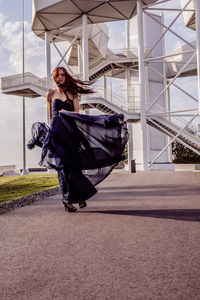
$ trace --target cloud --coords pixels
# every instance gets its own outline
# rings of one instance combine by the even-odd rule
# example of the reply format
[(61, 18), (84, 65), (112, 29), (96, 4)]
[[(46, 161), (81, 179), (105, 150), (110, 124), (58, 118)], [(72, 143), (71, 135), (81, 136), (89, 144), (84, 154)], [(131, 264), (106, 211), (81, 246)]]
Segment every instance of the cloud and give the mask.
[(126, 47), (125, 34), (125, 32), (120, 32), (110, 31), (109, 35), (110, 37), (109, 43), (108, 46), (110, 49), (121, 49)]
[[(1, 146), (0, 150), (1, 164), (13, 164), (22, 165), (22, 97), (0, 94), (0, 126)], [(0, 34), (0, 38), (1, 42), (0, 47), (0, 63), (1, 67), (0, 72), (0, 77), (8, 76), (22, 72), (22, 25), (20, 21), (13, 22), (9, 20), (7, 16), (0, 13), (0, 25), (1, 29)], [(25, 72), (30, 72), (44, 78), (45, 73), (45, 60), (44, 56), (45, 52), (44, 41), (36, 36), (31, 30), (31, 25), (29, 22), (25, 22), (25, 39), (24, 43), (25, 47)], [(29, 139), (31, 134), (31, 127), (33, 123), (38, 121), (45, 122), (47, 118), (46, 100), (41, 97), (39, 98), (26, 98), (25, 102), (26, 110), (26, 143)], [(40, 149), (32, 151), (27, 150), (27, 165), (36, 165), (40, 159)], [(55, 48), (51, 45), (52, 53), (52, 68), (57, 64), (60, 59), (60, 55), (56, 52)], [(60, 50), (62, 54), (65, 52), (68, 43), (58, 43), (57, 46)]]
[[(1, 159), (1, 164), (22, 164), (22, 97), (19, 97), (10, 95), (0, 94), (0, 125), (1, 147), (0, 151)], [(16, 22), (10, 21), (6, 15), (0, 13), (0, 25), (1, 29), (0, 34), (0, 38), (1, 42), (0, 47), (0, 63), (1, 67), (0, 72), (0, 77), (8, 76), (22, 72), (22, 32), (21, 34), (22, 27), (21, 23), (17, 21)], [(44, 42), (34, 35), (31, 30), (31, 25), (29, 22), (25, 22), (25, 71), (29, 71), (40, 76), (44, 76)], [(27, 140), (29, 139), (30, 135), (31, 126), (33, 122), (46, 120), (46, 105), (44, 99), (40, 98), (28, 99), (27, 97), (26, 102), (26, 132)], [(35, 164), (39, 161), (39, 151), (27, 152), (27, 162)]]
[[(0, 94), (0, 126), (1, 146), (0, 150), (1, 164), (22, 164), (22, 97)], [(0, 63), (1, 67), (0, 72), (0, 77), (8, 76), (22, 72), (22, 24), (18, 21), (15, 22), (10, 20), (6, 15), (0, 13), (0, 25), (1, 29), (0, 34), (0, 38), (1, 42), (0, 47)], [(45, 52), (44, 41), (36, 36), (31, 30), (31, 24), (26, 21), (24, 25), (25, 29), (24, 43), (25, 47), (25, 72), (30, 72), (43, 78), (45, 74)], [(46, 102), (44, 98), (40, 97), (41, 98), (26, 98), (26, 142), (30, 137), (31, 127), (33, 123), (38, 121), (45, 122), (47, 115)], [(40, 150), (27, 151), (27, 164), (37, 164), (40, 159)], [(60, 59), (60, 56), (52, 45), (52, 68), (56, 65)], [(68, 43), (59, 43), (58, 47), (62, 53), (64, 53)]]
[[(186, 27), (183, 19), (183, 15), (182, 13), (171, 27), (172, 30), (174, 31), (186, 40), (190, 42), (191, 42), (196, 39), (196, 32)], [(177, 37), (172, 33), (168, 31), (165, 35), (165, 40), (166, 50), (169, 51), (173, 50), (176, 46), (177, 41)], [(181, 8), (180, 1), (181, 0), (172, 0), (155, 6), (156, 8), (160, 7), (164, 8), (168, 8), (173, 9), (171, 8), (179, 9)], [(166, 26), (169, 26), (174, 19), (179, 13), (178, 11), (173, 11), (169, 10), (171, 11), (164, 11), (164, 22)], [(186, 43), (180, 39), (178, 39), (181, 44), (182, 45)], [(151, 13), (155, 13), (155, 11), (151, 11)]]
[[(0, 50), (3, 55), (0, 59), (1, 67), (3, 63), (3, 68), (1, 68), (1, 76), (5, 76), (8, 74), (22, 73), (22, 26), (21, 22), (17, 21), (16, 22), (8, 21), (8, 17), (0, 13), (0, 24), (1, 28), (0, 37), (1, 41), (2, 41)], [(44, 74), (44, 41), (35, 36), (35, 35), (31, 30), (31, 25), (29, 22), (25, 22), (25, 33), (24, 37), (25, 55), (25, 71), (30, 71), (35, 74), (40, 76)], [(5, 55), (7, 56), (7, 60), (9, 63), (9, 72), (5, 66)]]
[[(0, 95), (0, 104), (1, 108), (0, 113), (0, 125), (1, 147), (0, 151), (1, 159), (1, 164), (22, 164), (22, 97), (13, 96), (7, 95)], [(26, 120), (26, 141), (28, 141), (31, 135), (31, 127), (34, 122), (39, 121), (43, 122), (46, 121), (46, 103), (44, 98), (33, 98), (35, 99), (25, 98)], [(39, 151), (27, 151), (27, 164), (36, 164), (39, 160)]]

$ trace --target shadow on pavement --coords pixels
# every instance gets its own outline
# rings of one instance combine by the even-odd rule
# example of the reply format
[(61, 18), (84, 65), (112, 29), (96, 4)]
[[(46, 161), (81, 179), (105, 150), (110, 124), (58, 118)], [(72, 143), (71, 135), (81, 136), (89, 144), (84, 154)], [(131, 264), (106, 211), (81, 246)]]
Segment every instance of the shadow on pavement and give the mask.
[(173, 219), (183, 221), (187, 221), (200, 222), (200, 209), (168, 209), (164, 210), (109, 210), (89, 211), (85, 211), (81, 213), (97, 213), (115, 215), (139, 216), (146, 217), (160, 218)]

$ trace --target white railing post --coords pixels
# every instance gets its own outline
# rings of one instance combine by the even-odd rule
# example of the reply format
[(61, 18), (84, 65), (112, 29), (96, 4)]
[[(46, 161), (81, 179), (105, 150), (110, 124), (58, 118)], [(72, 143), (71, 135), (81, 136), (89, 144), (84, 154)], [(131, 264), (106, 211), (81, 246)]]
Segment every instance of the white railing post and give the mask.
[(142, 6), (143, 4), (141, 0), (137, 0), (137, 4), (138, 24), (138, 52), (139, 72), (140, 93), (141, 108), (140, 112), (141, 116), (141, 121), (143, 152), (143, 169), (146, 170), (148, 169), (148, 157), (147, 152), (148, 154), (147, 145), (147, 133), (146, 112), (146, 102), (145, 83), (146, 81), (145, 76), (144, 53), (144, 42), (143, 21), (143, 10)]

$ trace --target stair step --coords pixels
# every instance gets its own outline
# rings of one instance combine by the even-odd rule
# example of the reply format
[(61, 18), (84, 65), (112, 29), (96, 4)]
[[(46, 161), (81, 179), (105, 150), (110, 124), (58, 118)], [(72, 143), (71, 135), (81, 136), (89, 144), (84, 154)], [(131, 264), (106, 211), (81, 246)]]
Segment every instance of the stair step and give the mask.
[[(175, 136), (177, 135), (179, 129), (177, 129), (177, 131), (171, 128), (170, 127), (170, 123), (168, 127), (166, 124), (164, 124), (158, 120), (154, 119), (150, 119), (146, 121), (153, 127), (159, 130), (165, 132), (166, 134), (166, 130), (169, 134), (170, 133)], [(194, 149), (200, 151), (200, 145), (199, 145), (192, 141), (193, 136), (192, 136), (190, 132), (184, 131), (183, 131), (181, 135), (178, 136), (178, 139), (182, 141), (187, 144), (187, 145), (192, 147)], [(187, 137), (187, 135), (191, 135), (191, 139)], [(200, 144), (200, 139), (199, 142)], [(172, 125), (173, 127), (173, 124)]]

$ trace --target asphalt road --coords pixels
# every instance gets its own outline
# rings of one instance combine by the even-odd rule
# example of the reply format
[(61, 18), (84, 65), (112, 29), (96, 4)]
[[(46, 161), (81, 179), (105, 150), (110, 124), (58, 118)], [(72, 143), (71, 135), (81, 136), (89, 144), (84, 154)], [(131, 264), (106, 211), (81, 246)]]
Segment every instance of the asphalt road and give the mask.
[(36, 300), (41, 299), (94, 300), (115, 299), (120, 300), (129, 299), (146, 300), (150, 299), (189, 300), (200, 299), (200, 175), (190, 172), (139, 172), (135, 174), (115, 174), (110, 176), (98, 186), (99, 193), (88, 201), (88, 207), (75, 213), (65, 213), (62, 205), (60, 196), (53, 196), (0, 216), (0, 299)]

